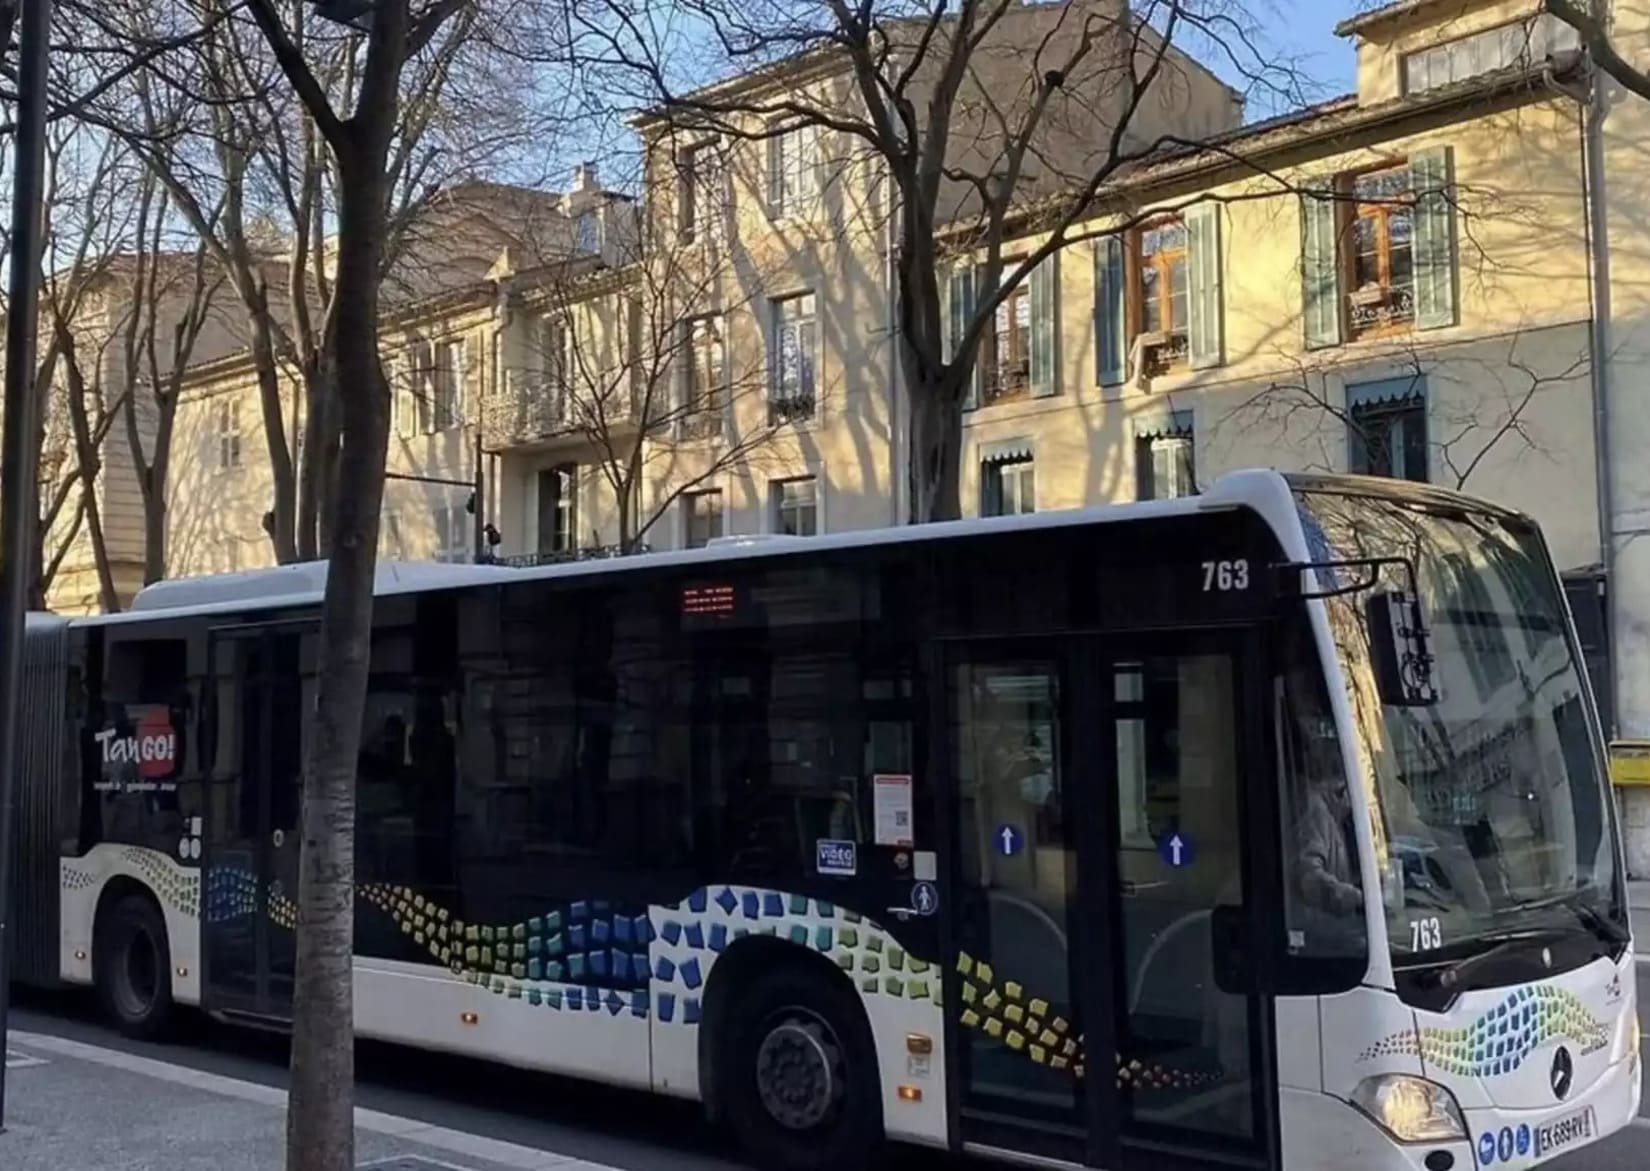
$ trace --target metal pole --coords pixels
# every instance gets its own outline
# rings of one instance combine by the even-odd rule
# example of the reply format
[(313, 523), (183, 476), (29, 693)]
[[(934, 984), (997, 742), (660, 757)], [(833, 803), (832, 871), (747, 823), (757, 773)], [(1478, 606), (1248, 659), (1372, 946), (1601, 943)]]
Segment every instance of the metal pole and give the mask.
[(48, 50), (52, 0), (22, 0), (18, 56), (18, 78), (10, 271), (3, 414), (0, 418), (0, 1130), (4, 1127), (6, 1043), (10, 996), (11, 876), (15, 865), (13, 833), (23, 642), (33, 569), (32, 532), (36, 524), (34, 493), (37, 474), (35, 367), (44, 180)]
[(485, 563), (487, 558), (485, 502), (485, 490), (486, 486), (483, 465), (484, 458), (482, 433), (478, 425), (476, 433), (474, 451), (474, 501), (473, 534), (475, 549), (475, 559), (478, 564)]

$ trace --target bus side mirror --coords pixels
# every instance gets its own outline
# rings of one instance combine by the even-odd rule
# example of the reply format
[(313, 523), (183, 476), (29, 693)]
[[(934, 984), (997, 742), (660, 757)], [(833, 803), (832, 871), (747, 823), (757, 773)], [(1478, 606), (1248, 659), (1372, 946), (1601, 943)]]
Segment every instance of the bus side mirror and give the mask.
[(1370, 637), (1372, 659), (1381, 700), (1386, 706), (1421, 707), (1437, 704), (1439, 695), (1434, 679), (1431, 639), (1419, 599), (1415, 594), (1400, 589), (1374, 592), (1367, 601), (1367, 626)]

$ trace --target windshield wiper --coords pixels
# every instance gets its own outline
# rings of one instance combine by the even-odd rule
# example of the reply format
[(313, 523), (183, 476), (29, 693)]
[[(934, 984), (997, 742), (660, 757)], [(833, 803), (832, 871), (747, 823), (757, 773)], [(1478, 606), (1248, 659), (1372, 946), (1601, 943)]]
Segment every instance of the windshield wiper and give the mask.
[(1515, 903), (1496, 910), (1498, 917), (1540, 910), (1562, 907), (1575, 915), (1585, 928), (1606, 942), (1615, 945), (1626, 943), (1629, 936), (1620, 924), (1613, 921), (1595, 907), (1579, 897), (1580, 892), (1576, 891)]

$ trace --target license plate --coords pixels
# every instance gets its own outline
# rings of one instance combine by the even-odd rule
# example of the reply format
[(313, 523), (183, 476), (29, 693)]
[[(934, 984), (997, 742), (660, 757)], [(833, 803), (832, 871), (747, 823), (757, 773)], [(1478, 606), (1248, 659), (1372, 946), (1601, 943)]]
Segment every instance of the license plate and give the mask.
[(1534, 1142), (1535, 1154), (1540, 1157), (1564, 1148), (1593, 1139), (1597, 1133), (1593, 1109), (1587, 1108), (1534, 1128)]

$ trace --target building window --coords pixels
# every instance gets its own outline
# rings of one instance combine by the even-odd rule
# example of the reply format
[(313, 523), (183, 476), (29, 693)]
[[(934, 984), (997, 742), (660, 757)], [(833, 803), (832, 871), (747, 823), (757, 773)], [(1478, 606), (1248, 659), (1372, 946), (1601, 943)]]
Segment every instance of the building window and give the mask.
[(770, 422), (775, 424), (811, 419), (815, 412), (817, 345), (816, 302), (812, 292), (776, 300), (773, 304), (775, 348), (770, 403)]
[(589, 254), (600, 251), (601, 243), (601, 221), (599, 213), (593, 209), (582, 212), (576, 217), (574, 227), (574, 244), (576, 252)]
[(1035, 465), (1032, 452), (1020, 446), (1016, 450), (987, 455), (981, 463), (980, 515), (985, 516), (1007, 516), (1036, 512)]
[(682, 507), (684, 518), (684, 543), (687, 548), (703, 548), (711, 541), (723, 535), (723, 495), (720, 489), (713, 489), (686, 493), (682, 497)]
[(678, 158), (678, 229), (683, 242), (705, 241), (715, 243), (722, 239), (728, 211), (727, 172), (724, 154), (716, 144), (703, 144), (684, 151)]
[(795, 214), (806, 209), (817, 196), (817, 128), (811, 125), (797, 126), (768, 139), (770, 213), (776, 218)]
[(726, 408), (727, 380), (725, 318), (720, 314), (698, 317), (684, 324), (689, 357), (685, 369), (686, 381), (683, 396), (683, 432), (689, 438), (705, 438), (720, 434), (724, 425)]
[(816, 478), (811, 476), (776, 481), (771, 485), (774, 516), (774, 531), (779, 534), (793, 536), (813, 536), (818, 534), (818, 486)]
[(439, 547), (436, 552), (437, 560), (448, 563), (460, 564), (472, 561), (474, 550), (474, 518), (465, 501), (451, 502), (437, 509), (435, 519)]
[(1158, 418), (1136, 422), (1135, 445), (1137, 496), (1138, 500), (1171, 499), (1196, 494), (1195, 440), (1190, 411), (1179, 411)]
[(464, 417), (464, 403), (467, 374), (466, 347), (464, 341), (450, 341), (437, 344), (432, 348), (428, 396), (429, 408), (425, 416), (425, 428), (428, 433), (437, 433), (453, 429), (462, 425)]
[(1135, 312), (1134, 329), (1148, 373), (1161, 374), (1186, 363), (1189, 352), (1189, 251), (1187, 226), (1180, 217), (1172, 217), (1144, 227), (1135, 234), (1133, 256), (1135, 271)]
[(240, 401), (234, 398), (224, 398), (219, 401), (217, 409), (218, 466), (222, 471), (241, 467), (241, 444)]
[(1415, 312), (1413, 248), (1415, 206), (1410, 169), (1406, 166), (1351, 176), (1345, 180), (1351, 199), (1343, 207), (1349, 222), (1345, 225), (1343, 259), (1347, 274), (1349, 324), (1353, 337), (1374, 336), (1406, 329), (1413, 323)]
[[(1030, 386), (1031, 357), (1032, 307), (1029, 287), (1023, 283), (1014, 288), (998, 305), (991, 332), (986, 336), (979, 362), (984, 372), (984, 398), (988, 403), (1025, 394)], [(1019, 260), (1004, 260), (1005, 270), (1018, 266)]]
[(1415, 94), (1446, 87), (1476, 77), (1513, 68), (1529, 68), (1560, 52), (1580, 49), (1580, 35), (1573, 26), (1547, 13), (1533, 18), (1489, 29), (1405, 55), (1402, 62), (1405, 93)]
[(1348, 387), (1350, 459), (1352, 473), (1423, 482), (1428, 480), (1428, 449), (1425, 379), (1415, 376)]
[(566, 464), (539, 471), (537, 476), (538, 552), (542, 554), (569, 554), (575, 550), (577, 541), (577, 500), (578, 470), (576, 465)]

